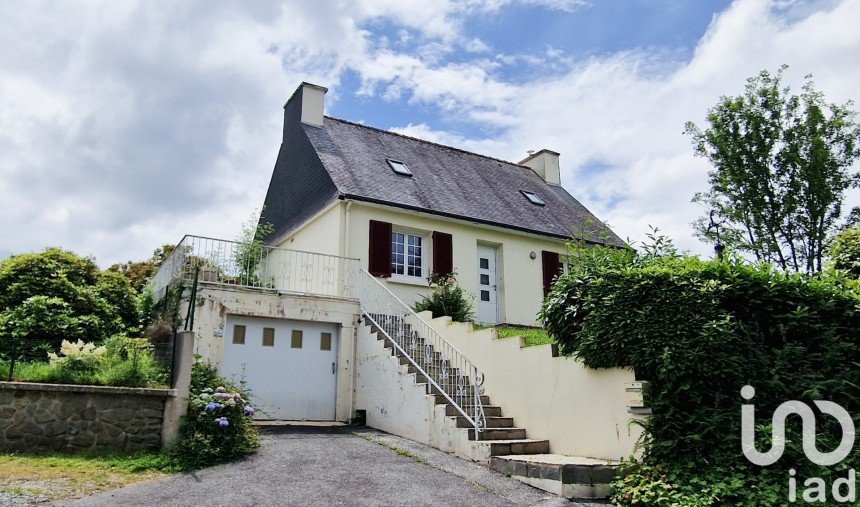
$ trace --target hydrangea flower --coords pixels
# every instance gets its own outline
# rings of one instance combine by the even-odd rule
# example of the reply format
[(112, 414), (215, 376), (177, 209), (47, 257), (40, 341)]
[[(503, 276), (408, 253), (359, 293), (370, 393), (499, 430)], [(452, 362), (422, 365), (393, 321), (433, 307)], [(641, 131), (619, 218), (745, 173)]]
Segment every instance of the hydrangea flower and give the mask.
[(254, 408), (249, 405), (246, 405), (244, 408), (244, 414), (247, 416), (252, 416), (255, 412)]
[(227, 418), (225, 417), (220, 417), (215, 419), (215, 422), (219, 424), (219, 426), (223, 427), (227, 427), (229, 426), (229, 422)]
[(205, 406), (205, 410), (208, 411), (213, 411), (220, 407), (220, 405), (216, 403), (212, 402), (210, 402)]
[(221, 393), (226, 393), (226, 389), (222, 386), (220, 386), (216, 388), (216, 392)]

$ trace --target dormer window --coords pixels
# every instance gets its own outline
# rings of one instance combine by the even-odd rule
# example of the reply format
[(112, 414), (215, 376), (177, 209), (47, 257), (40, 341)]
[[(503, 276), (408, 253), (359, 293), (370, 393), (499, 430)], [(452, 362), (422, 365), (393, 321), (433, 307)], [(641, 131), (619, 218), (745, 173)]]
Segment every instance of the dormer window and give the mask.
[(541, 206), (546, 206), (543, 200), (533, 192), (522, 190), (520, 190), (523, 196), (524, 196), (533, 204)]
[(412, 173), (405, 163), (398, 161), (390, 159), (386, 159), (388, 164), (395, 173), (406, 176), (412, 176)]

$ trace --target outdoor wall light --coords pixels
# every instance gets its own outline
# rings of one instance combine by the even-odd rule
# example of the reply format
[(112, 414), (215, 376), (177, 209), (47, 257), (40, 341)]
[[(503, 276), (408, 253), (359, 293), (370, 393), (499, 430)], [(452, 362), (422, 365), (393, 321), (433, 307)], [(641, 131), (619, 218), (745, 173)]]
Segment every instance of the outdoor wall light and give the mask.
[(529, 255), (529, 257), (533, 260), (537, 258), (536, 252), (532, 251)]

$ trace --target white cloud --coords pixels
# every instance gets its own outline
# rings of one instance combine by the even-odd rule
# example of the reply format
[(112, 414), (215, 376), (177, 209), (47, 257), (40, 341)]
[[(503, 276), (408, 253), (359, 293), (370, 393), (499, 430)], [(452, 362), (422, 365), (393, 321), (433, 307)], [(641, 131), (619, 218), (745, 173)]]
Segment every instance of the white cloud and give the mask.
[[(689, 201), (695, 192), (706, 189), (707, 162), (693, 157), (690, 141), (682, 132), (685, 121), (703, 122), (706, 111), (723, 94), (740, 94), (746, 79), (763, 69), (775, 70), (784, 62), (791, 66), (786, 79), (797, 90), (804, 74), (814, 73), (817, 85), (831, 101), (842, 102), (854, 97), (860, 87), (860, 68), (852, 64), (860, 53), (860, 31), (853, 29), (854, 20), (860, 19), (860, 2), (850, 0), (827, 5), (813, 12), (804, 3), (802, 17), (788, 5), (759, 0), (738, 0), (725, 12), (717, 16), (687, 62), (671, 51), (641, 50), (618, 53), (574, 63), (569, 72), (553, 78), (539, 77), (524, 84), (501, 83), (488, 76), (486, 84), (449, 88), (448, 96), (422, 75), (427, 69), (415, 72), (423, 77), (416, 97), (451, 105), (447, 110), (468, 115), (474, 121), (505, 127), (503, 138), (494, 138), (492, 145), (433, 132), (419, 132), (423, 135), (471, 146), (492, 146), (495, 155), (518, 161), (528, 149), (550, 148), (562, 152), (563, 184), (622, 236), (643, 240), (650, 224), (661, 228), (686, 249), (709, 254), (710, 247), (692, 238), (690, 223), (704, 212)], [(850, 195), (849, 204), (860, 204), (859, 191)], [(444, 81), (442, 68), (431, 72)], [(477, 85), (491, 93), (476, 92)]]
[[(702, 249), (690, 236), (689, 223), (698, 213), (688, 199), (703, 187), (707, 164), (692, 157), (688, 140), (681, 133), (684, 120), (700, 121), (720, 94), (739, 93), (747, 76), (789, 62), (793, 84), (810, 71), (830, 100), (846, 100), (860, 88), (860, 69), (851, 64), (860, 52), (860, 34), (852, 24), (860, 15), (860, 1), (845, 0), (812, 11), (807, 4), (774, 5), (764, 0), (739, 0), (715, 20), (688, 62), (669, 49), (644, 49), (573, 61), (553, 47), (538, 54), (494, 55), (492, 43), (466, 34), (463, 19), (503, 7), (508, 1), (323, 1), (311, 2), (234, 4), (146, 2), (4, 4), (0, 12), (0, 256), (54, 244), (96, 255), (101, 264), (143, 257), (163, 242), (178, 240), (185, 232), (232, 238), (249, 211), (261, 204), (278, 148), (282, 117), (280, 107), (300, 80), (328, 84), (330, 105), (353, 92), (418, 104), (439, 114), (450, 133), (405, 120), (397, 131), (517, 161), (529, 149), (547, 147), (561, 151), (565, 186), (624, 236), (643, 237), (647, 224), (659, 225), (686, 247)], [(574, 0), (520, 1), (546, 8), (574, 11), (587, 4)], [(501, 133), (487, 138), (472, 138), (455, 129), (466, 124)], [(356, 73), (361, 84), (357, 91), (338, 86), (346, 72)], [(525, 63), (530, 70), (512, 80), (498, 70)], [(390, 40), (374, 31), (386, 23), (395, 28)]]

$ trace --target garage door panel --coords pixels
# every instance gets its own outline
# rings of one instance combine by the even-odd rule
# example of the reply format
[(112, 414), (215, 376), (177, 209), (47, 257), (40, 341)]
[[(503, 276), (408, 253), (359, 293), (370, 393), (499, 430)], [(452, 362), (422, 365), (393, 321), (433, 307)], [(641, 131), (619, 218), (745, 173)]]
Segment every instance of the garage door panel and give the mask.
[(228, 316), (223, 365), (225, 376), (244, 380), (251, 392), (254, 403), (260, 408), (255, 417), (266, 419), (308, 420), (335, 420), (336, 374), (338, 326), (334, 324), (291, 320)]

